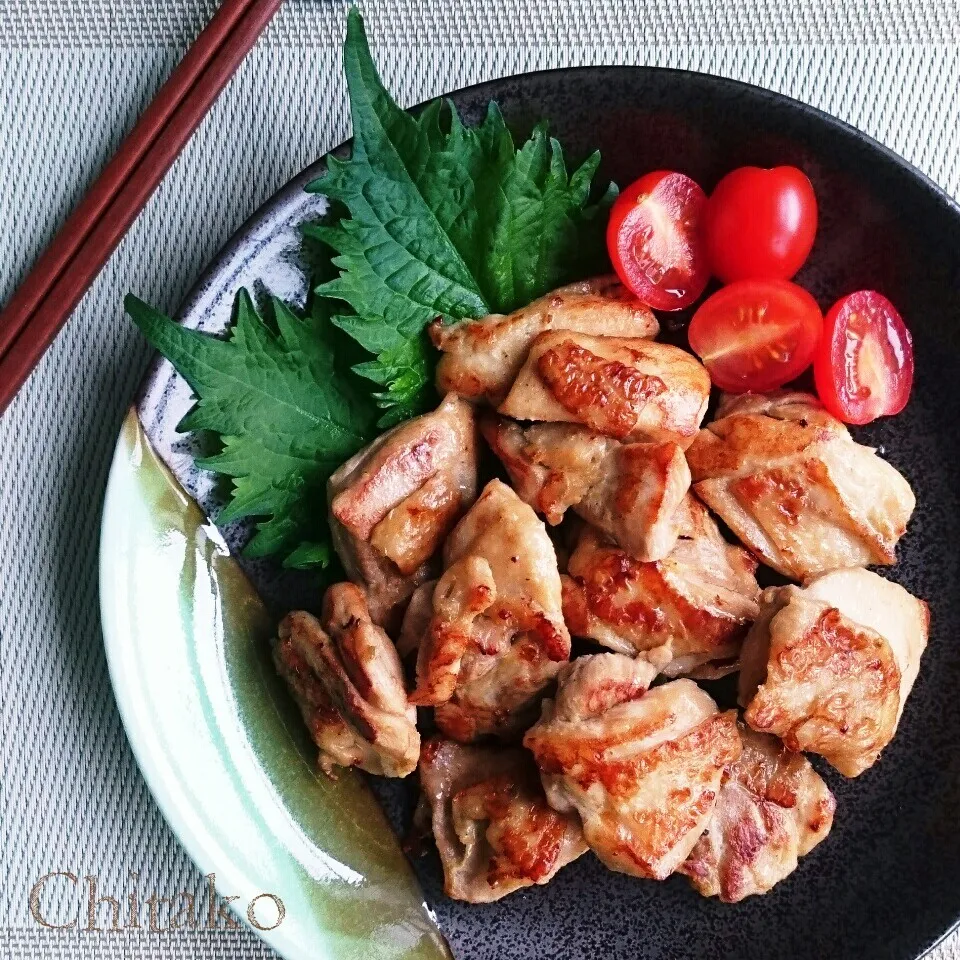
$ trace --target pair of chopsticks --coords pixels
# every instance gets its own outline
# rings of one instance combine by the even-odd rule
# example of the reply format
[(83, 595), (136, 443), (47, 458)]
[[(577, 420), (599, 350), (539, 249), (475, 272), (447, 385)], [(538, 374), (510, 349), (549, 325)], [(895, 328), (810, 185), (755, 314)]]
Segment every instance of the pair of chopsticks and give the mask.
[(77, 207), (0, 313), (0, 415), (11, 401), (110, 256), (218, 96), (275, 13), (282, 0), (225, 0)]

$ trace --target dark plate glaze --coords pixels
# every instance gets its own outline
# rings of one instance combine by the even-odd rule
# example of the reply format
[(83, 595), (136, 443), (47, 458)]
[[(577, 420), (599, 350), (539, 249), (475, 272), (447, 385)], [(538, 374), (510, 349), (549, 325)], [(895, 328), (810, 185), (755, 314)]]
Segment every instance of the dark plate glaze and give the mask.
[[(700, 898), (679, 877), (658, 885), (609, 872), (588, 854), (544, 888), (522, 891), (490, 906), (467, 906), (444, 899), (435, 855), (418, 863), (425, 894), (457, 956), (471, 960), (538, 958), (626, 960), (814, 960), (859, 958), (905, 960), (922, 955), (956, 923), (960, 908), (960, 613), (960, 209), (933, 184), (895, 155), (854, 129), (807, 106), (764, 90), (706, 75), (648, 68), (586, 68), (527, 75), (488, 83), (452, 95), (468, 120), (475, 123), (488, 100), (496, 99), (518, 134), (545, 116), (573, 160), (599, 146), (604, 158), (601, 175), (623, 183), (658, 166), (681, 169), (709, 189), (724, 172), (737, 165), (797, 164), (811, 176), (820, 202), (821, 224), (813, 256), (798, 278), (826, 308), (840, 294), (865, 287), (881, 290), (897, 304), (915, 334), (917, 385), (904, 414), (856, 432), (859, 440), (876, 445), (909, 478), (918, 496), (918, 508), (900, 550), (901, 562), (885, 573), (930, 602), (932, 638), (897, 737), (877, 766), (853, 782), (825, 771), (838, 800), (837, 821), (829, 838), (771, 893), (731, 906)], [(302, 302), (306, 291), (296, 227), (323, 212), (324, 199), (303, 194), (301, 187), (324, 167), (322, 160), (286, 186), (243, 227), (204, 276), (180, 312), (184, 324), (214, 332), (225, 327), (235, 291), (244, 285)], [(139, 411), (155, 447), (209, 513), (217, 507), (217, 489), (191, 466), (189, 442), (173, 429), (190, 404), (189, 392), (164, 361), (153, 363), (141, 390)], [(260, 563), (249, 570), (266, 599), (278, 609), (318, 602), (308, 579)], [(385, 799), (398, 817), (410, 802), (403, 786)], [(225, 531), (235, 546), (245, 535), (239, 528)]]

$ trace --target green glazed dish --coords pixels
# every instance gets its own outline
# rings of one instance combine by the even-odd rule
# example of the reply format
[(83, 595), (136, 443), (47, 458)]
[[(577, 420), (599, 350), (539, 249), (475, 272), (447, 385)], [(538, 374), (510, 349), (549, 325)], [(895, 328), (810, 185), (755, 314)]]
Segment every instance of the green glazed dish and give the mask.
[(100, 560), (102, 620), (111, 677), (122, 718), (141, 769), (164, 815), (204, 874), (215, 872), (218, 891), (237, 897), (230, 906), (287, 960), (441, 960), (450, 954), (425, 905), (413, 873), (379, 807), (361, 778), (347, 771), (334, 783), (318, 772), (314, 749), (297, 711), (274, 670), (270, 654), (272, 623), (267, 611), (217, 532), (150, 447), (133, 409), (124, 422), (111, 469), (104, 508)]

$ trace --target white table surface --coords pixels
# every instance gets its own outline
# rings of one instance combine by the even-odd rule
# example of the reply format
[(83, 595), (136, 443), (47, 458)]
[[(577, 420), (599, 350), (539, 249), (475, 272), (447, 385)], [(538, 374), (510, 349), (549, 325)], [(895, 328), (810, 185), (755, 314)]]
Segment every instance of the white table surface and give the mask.
[[(118, 425), (147, 361), (148, 351), (122, 313), (121, 300), (128, 289), (172, 312), (205, 264), (242, 221), (290, 176), (349, 134), (339, 48), (346, 8), (344, 2), (290, 0), (238, 74), (0, 424), (0, 816), (0, 956), (14, 960), (57, 958), (257, 958), (273, 956), (247, 931), (157, 935), (60, 933), (37, 926), (28, 909), (29, 888), (50, 870), (97, 876), (101, 893), (198, 890), (203, 882), (159, 814), (131, 756), (110, 691), (97, 616), (98, 513)], [(362, 5), (387, 83), (406, 105), (482, 79), (553, 66), (600, 63), (659, 64), (716, 73), (758, 83), (816, 105), (863, 129), (910, 160), (955, 196), (960, 195), (960, 16), (955, 3), (936, 0), (776, 0), (568, 0), (370, 0)], [(6, 298), (208, 17), (213, 0), (0, 0), (0, 302)], [(960, 935), (931, 955), (938, 960), (960, 960)], [(77, 899), (52, 904), (62, 918), (78, 916)]]

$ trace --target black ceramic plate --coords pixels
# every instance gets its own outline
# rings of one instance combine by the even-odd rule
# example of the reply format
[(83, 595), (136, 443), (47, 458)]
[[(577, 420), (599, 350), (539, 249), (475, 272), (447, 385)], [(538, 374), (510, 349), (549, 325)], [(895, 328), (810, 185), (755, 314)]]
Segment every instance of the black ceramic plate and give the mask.
[[(659, 885), (612, 873), (588, 855), (564, 870), (548, 886), (515, 894), (494, 905), (474, 907), (444, 899), (436, 857), (418, 863), (425, 894), (457, 956), (474, 960), (563, 957), (643, 960), (814, 960), (858, 958), (905, 960), (923, 954), (954, 924), (960, 910), (960, 534), (960, 210), (937, 187), (888, 150), (835, 119), (773, 93), (711, 76), (646, 68), (588, 68), (520, 76), (461, 91), (453, 97), (469, 121), (476, 122), (489, 99), (498, 100), (509, 123), (521, 134), (545, 117), (574, 160), (599, 147), (604, 158), (600, 175), (624, 184), (651, 168), (682, 169), (709, 190), (721, 174), (738, 165), (796, 164), (809, 174), (819, 199), (821, 220), (816, 247), (798, 279), (826, 307), (840, 295), (861, 288), (879, 289), (897, 304), (915, 335), (917, 383), (905, 413), (856, 432), (858, 439), (877, 446), (912, 483), (919, 504), (890, 576), (930, 603), (933, 633), (897, 737), (874, 768), (852, 782), (824, 770), (839, 803), (831, 836), (770, 894), (732, 906), (700, 898), (678, 877)], [(224, 328), (236, 288), (245, 285), (303, 301), (305, 281), (298, 257), (298, 225), (323, 210), (323, 199), (304, 195), (301, 187), (322, 169), (322, 160), (286, 187), (243, 227), (205, 276), (181, 313), (184, 322), (210, 331)], [(154, 364), (143, 387), (139, 412), (156, 447), (208, 512), (216, 508), (216, 490), (196, 471), (174, 427), (190, 396), (165, 365)], [(261, 565), (250, 570), (263, 595), (279, 610), (314, 600), (304, 580)], [(402, 817), (408, 798), (396, 792), (387, 799), (394, 814)]]

